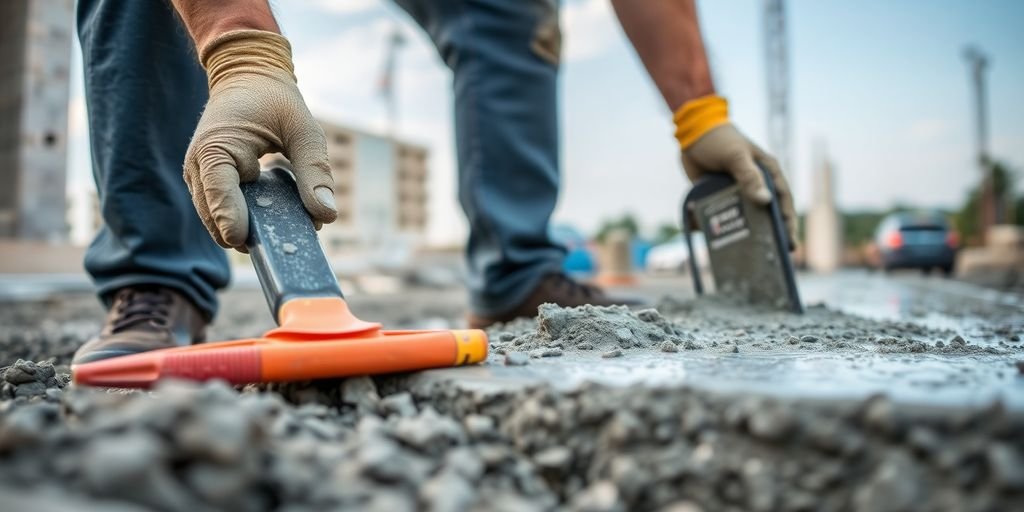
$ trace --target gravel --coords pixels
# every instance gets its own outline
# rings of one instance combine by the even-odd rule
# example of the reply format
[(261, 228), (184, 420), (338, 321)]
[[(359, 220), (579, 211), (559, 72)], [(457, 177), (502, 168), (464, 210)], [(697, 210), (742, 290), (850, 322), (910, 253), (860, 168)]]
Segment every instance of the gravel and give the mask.
[[(42, 308), (16, 304), (0, 313), (0, 503), (13, 510), (270, 510), (462, 510), (693, 511), (734, 510), (1023, 510), (1024, 499), (1024, 413), (997, 402), (924, 407), (895, 402), (882, 395), (846, 400), (813, 400), (701, 389), (683, 385), (614, 386), (590, 383), (565, 389), (539, 383), (515, 388), (460, 384), (408, 375), (231, 388), (221, 383), (163, 382), (150, 392), (69, 387), (67, 362), (76, 345), (89, 336), (96, 308), (69, 301)], [(671, 359), (704, 354), (837, 354), (943, 358), (1004, 357), (1011, 370), (1024, 352), (997, 343), (1020, 332), (1019, 326), (998, 324), (991, 331), (963, 333), (850, 317), (818, 307), (799, 319), (770, 312), (728, 313), (705, 302), (665, 301), (655, 310), (543, 307), (540, 322), (519, 321), (491, 330), (494, 369), (527, 365), (525, 372), (582, 353), (603, 364), (620, 364), (639, 353)], [(230, 309), (219, 328), (240, 337), (262, 328), (253, 313)]]

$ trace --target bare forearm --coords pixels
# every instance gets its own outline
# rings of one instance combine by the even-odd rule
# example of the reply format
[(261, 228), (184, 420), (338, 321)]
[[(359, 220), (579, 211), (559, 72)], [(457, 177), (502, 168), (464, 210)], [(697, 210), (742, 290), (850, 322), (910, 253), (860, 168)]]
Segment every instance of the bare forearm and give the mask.
[(715, 91), (701, 34), (694, 0), (611, 0), (617, 15), (624, 30), (670, 109), (675, 112), (687, 101), (714, 93)]
[(201, 49), (210, 41), (219, 35), (234, 30), (254, 29), (280, 33), (280, 29), (274, 17), (267, 0), (171, 0), (174, 6), (184, 22), (197, 47)]

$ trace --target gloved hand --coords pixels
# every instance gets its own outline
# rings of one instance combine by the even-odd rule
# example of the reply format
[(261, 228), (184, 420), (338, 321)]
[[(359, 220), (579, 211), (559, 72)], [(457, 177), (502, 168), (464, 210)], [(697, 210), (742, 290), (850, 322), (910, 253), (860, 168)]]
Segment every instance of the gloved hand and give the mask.
[(767, 154), (738, 131), (729, 121), (726, 99), (712, 95), (689, 101), (675, 113), (674, 119), (677, 127), (676, 136), (682, 148), (682, 158), (684, 169), (692, 182), (711, 172), (727, 172), (735, 178), (743, 194), (751, 200), (759, 204), (768, 204), (771, 200), (771, 195), (755, 162), (759, 162), (770, 174), (775, 185), (781, 210), (791, 242), (797, 243), (797, 219), (789, 186), (775, 158)]
[(306, 106), (296, 85), (289, 42), (282, 36), (271, 32), (255, 30), (239, 30), (225, 33), (207, 44), (200, 52), (200, 61), (208, 73), (210, 93), (208, 101), (186, 154), (184, 174), (196, 208), (204, 224), (219, 245), (244, 251), (249, 226), (247, 207), (238, 183), (256, 180), (261, 172), (258, 158), (267, 153), (280, 152), (291, 162), (302, 202), (318, 226), (335, 221), (337, 213), (324, 133)]

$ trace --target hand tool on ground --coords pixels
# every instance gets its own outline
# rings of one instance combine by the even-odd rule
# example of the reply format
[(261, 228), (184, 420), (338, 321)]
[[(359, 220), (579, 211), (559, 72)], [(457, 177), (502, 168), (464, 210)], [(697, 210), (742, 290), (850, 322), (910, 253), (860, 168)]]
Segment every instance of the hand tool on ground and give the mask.
[(688, 251), (689, 268), (696, 293), (701, 296), (705, 291), (694, 250), (693, 228), (703, 232), (716, 291), (749, 303), (787, 309), (795, 313), (803, 312), (789, 251), (796, 245), (789, 239), (780, 209), (775, 186), (770, 174), (759, 165), (773, 200), (766, 206), (756, 204), (743, 197), (734, 178), (726, 173), (708, 174), (696, 182), (683, 201), (682, 212), (682, 227)]
[(257, 181), (241, 185), (250, 213), (249, 235), (246, 244), (265, 296), (278, 325), (261, 338), (219, 342), (160, 350), (77, 365), (71, 368), (75, 384), (114, 387), (148, 387), (162, 377), (195, 380), (221, 379), (233, 384), (291, 381), (400, 372), (477, 363), (486, 358), (488, 349), (487, 335), (480, 330), (387, 331), (378, 323), (361, 321), (351, 313), (319, 242), (314, 226), (299, 197), (293, 177), (287, 170), (277, 168), (262, 173)]

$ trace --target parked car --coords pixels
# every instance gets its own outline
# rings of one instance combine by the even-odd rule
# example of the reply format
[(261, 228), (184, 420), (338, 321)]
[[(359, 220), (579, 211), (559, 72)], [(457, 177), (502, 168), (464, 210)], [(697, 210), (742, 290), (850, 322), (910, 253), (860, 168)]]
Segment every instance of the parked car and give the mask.
[[(689, 251), (681, 234), (671, 240), (650, 249), (646, 256), (646, 267), (649, 272), (689, 272)], [(698, 268), (706, 268), (708, 264), (708, 253), (703, 233), (698, 232), (693, 234), (693, 243), (697, 259)]]
[(887, 271), (895, 269), (920, 269), (926, 274), (936, 267), (948, 276), (952, 273), (959, 241), (958, 234), (951, 228), (945, 214), (935, 211), (913, 212), (895, 213), (885, 217), (876, 230), (875, 239), (882, 268)]

